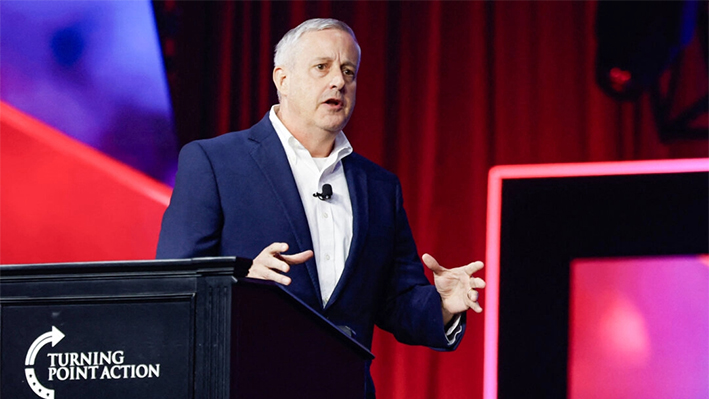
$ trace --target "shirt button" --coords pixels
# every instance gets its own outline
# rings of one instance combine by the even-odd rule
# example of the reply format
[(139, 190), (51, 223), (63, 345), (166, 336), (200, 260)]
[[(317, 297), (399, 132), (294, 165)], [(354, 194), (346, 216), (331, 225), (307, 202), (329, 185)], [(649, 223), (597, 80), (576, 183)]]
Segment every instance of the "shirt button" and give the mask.
[(328, 213), (323, 213), (323, 217), (326, 218), (328, 218)]
[(330, 255), (328, 254), (326, 254), (325, 259), (329, 261), (330, 259)]

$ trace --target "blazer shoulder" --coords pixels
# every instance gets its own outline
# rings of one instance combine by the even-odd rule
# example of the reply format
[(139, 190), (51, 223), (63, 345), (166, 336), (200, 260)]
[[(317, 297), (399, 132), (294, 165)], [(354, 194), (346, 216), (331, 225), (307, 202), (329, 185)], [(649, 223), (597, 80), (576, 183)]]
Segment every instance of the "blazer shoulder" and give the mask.
[(240, 147), (246, 145), (248, 141), (248, 129), (246, 130), (228, 133), (212, 138), (195, 140), (187, 144), (183, 147), (183, 150), (190, 147), (199, 147), (206, 152), (211, 153), (217, 151), (226, 149), (233, 150), (234, 147)]
[(233, 156), (237, 154), (241, 151), (249, 151), (257, 144), (265, 139), (272, 133), (275, 135), (275, 131), (272, 126), (267, 115), (260, 122), (247, 129), (228, 133), (212, 138), (196, 140), (189, 143), (183, 147), (182, 151), (189, 151), (199, 147), (209, 156)]

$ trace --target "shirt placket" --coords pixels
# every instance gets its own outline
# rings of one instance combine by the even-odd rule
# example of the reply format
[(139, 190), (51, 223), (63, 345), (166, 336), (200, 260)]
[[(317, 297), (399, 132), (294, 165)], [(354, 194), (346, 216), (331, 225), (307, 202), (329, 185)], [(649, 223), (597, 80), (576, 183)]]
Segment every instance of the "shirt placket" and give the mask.
[(318, 232), (320, 245), (320, 270), (323, 271), (323, 293), (323, 301), (326, 303), (329, 299), (337, 282), (336, 280), (335, 259), (335, 226), (332, 205), (329, 201), (317, 201)]

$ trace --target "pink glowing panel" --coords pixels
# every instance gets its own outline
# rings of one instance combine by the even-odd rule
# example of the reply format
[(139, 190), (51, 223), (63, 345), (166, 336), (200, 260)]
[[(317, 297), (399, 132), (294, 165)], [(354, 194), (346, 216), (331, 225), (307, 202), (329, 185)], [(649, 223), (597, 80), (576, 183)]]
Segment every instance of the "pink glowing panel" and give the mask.
[(637, 398), (709, 399), (709, 256), (686, 256), (682, 257), (652, 257), (640, 258), (575, 260), (571, 265), (569, 366), (568, 371), (568, 399), (602, 398), (606, 399)]

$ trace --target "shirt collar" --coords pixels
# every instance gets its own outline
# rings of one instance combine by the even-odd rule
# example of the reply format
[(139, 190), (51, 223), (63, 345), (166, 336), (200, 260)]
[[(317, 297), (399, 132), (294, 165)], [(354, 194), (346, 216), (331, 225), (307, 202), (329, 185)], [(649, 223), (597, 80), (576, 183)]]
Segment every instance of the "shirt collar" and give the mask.
[[(269, 119), (273, 126), (279, 138), (286, 153), (288, 160), (291, 165), (295, 165), (300, 161), (308, 160), (314, 164), (312, 157), (305, 147), (295, 138), (280, 120), (276, 113), (279, 105), (277, 104), (272, 106), (269, 115)], [(323, 168), (323, 172), (329, 169), (333, 169), (342, 159), (353, 152), (352, 146), (346, 137), (343, 131), (339, 131), (336, 136), (334, 146), (332, 151), (327, 158), (326, 166)]]

